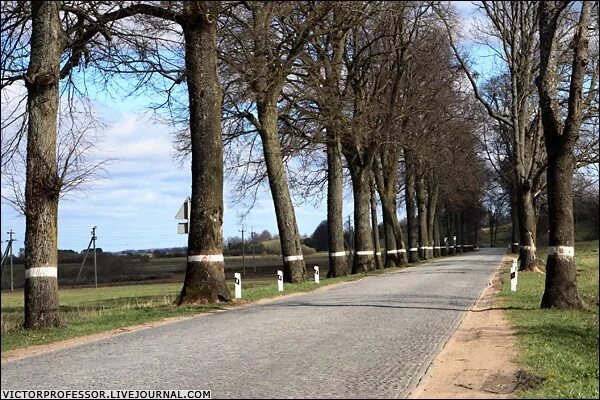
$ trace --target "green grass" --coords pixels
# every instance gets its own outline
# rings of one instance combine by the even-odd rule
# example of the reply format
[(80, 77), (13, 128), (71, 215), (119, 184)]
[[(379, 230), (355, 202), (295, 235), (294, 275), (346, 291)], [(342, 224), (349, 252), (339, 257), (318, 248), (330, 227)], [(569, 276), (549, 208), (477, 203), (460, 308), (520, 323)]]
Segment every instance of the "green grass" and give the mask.
[[(59, 298), (62, 315), (66, 323), (62, 327), (33, 330), (22, 329), (23, 319), (23, 292), (2, 293), (1, 299), (2, 321), (2, 331), (1, 350), (5, 351), (39, 344), (43, 344), (163, 319), (170, 317), (190, 315), (221, 310), (265, 298), (279, 296), (276, 279), (262, 278), (242, 280), (242, 300), (238, 302), (190, 306), (177, 306), (173, 304), (181, 289), (181, 283), (165, 284), (152, 284), (73, 289), (60, 289)], [(345, 281), (357, 280), (365, 276), (397, 271), (401, 268), (391, 268), (385, 270), (328, 279), (322, 277), (320, 285), (311, 280), (296, 284), (284, 283), (284, 294), (311, 291), (321, 287)], [(228, 282), (232, 293), (234, 293), (233, 282)]]
[[(546, 310), (540, 309), (541, 298), (543, 293), (545, 276), (538, 273), (519, 272), (517, 293), (510, 293), (510, 278), (507, 271), (503, 274), (503, 287), (501, 293), (502, 305), (506, 308), (509, 319), (517, 329), (519, 354), (517, 362), (532, 374), (545, 378), (544, 383), (536, 389), (518, 392), (518, 396), (524, 398), (599, 398), (599, 366), (598, 362), (599, 350), (599, 309), (597, 304), (599, 276), (598, 241), (579, 243), (576, 247), (576, 257), (578, 288), (585, 307), (581, 310)], [(546, 254), (541, 252), (537, 255), (541, 260), (546, 260)]]

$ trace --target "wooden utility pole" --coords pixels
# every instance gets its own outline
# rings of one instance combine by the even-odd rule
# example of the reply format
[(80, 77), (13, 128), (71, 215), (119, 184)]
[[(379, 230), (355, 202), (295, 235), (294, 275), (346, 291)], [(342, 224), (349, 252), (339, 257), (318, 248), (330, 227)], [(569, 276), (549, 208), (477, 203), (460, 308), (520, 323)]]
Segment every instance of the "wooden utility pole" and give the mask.
[(242, 254), (243, 274), (244, 278), (246, 276), (245, 271), (245, 256), (244, 237), (244, 233), (245, 231), (243, 225), (241, 231), (242, 239)]
[(7, 240), (7, 247), (6, 247), (4, 255), (3, 255), (1, 264), (2, 266), (2, 276), (4, 271), (3, 264), (4, 266), (4, 262), (9, 256), (10, 258), (10, 287), (11, 293), (14, 289), (13, 268), (13, 248), (12, 244), (15, 240), (13, 238), (13, 231), (12, 229), (6, 234), (9, 234), (9, 240)]
[(253, 227), (251, 227), (251, 242), (252, 248), (253, 266), (253, 270), (255, 275), (256, 273), (256, 267), (255, 248), (255, 243), (254, 241), (255, 237), (255, 233), (253, 229)]
[(95, 287), (97, 290), (97, 266), (96, 247), (96, 240), (97, 238), (95, 234), (96, 226), (94, 226), (91, 233), (92, 237), (91, 239), (93, 244), (94, 264), (95, 283)]

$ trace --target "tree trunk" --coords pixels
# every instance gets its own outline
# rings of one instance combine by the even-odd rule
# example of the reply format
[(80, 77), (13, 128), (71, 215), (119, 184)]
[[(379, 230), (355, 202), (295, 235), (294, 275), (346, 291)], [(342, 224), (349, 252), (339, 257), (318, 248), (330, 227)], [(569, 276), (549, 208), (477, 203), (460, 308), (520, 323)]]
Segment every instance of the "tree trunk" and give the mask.
[(441, 230), (440, 222), (441, 214), (440, 206), (438, 205), (435, 210), (433, 227), (434, 249), (434, 257), (438, 257), (442, 256), (442, 247), (440, 230)]
[(407, 225), (409, 245), (408, 254), (408, 260), (410, 264), (419, 261), (417, 238), (417, 226), (415, 214), (415, 179), (413, 173), (409, 170), (410, 164), (407, 162), (405, 192), (405, 199), (407, 218)]
[(396, 240), (396, 245), (398, 257), (398, 265), (402, 265), (407, 263), (407, 252), (403, 237), (403, 233), (398, 218), (396, 211), (397, 207), (396, 198), (394, 194), (393, 198), (394, 198), (392, 211), (391, 214), (392, 219), (394, 228), (394, 233)]
[(511, 186), (510, 190), (511, 210), (511, 220), (512, 224), (511, 235), (511, 253), (515, 254), (519, 253), (519, 235), (520, 231), (519, 224), (519, 216), (517, 196), (517, 192), (515, 188)]
[(447, 208), (447, 222), (448, 232), (449, 254), (451, 255), (456, 254), (456, 247), (455, 222), (455, 213)]
[[(437, 204), (438, 192), (438, 188), (437, 184), (431, 184), (429, 188), (429, 193), (427, 205), (427, 227), (429, 248), (428, 251), (430, 258), (435, 257), (439, 257), (439, 253), (437, 251), (435, 241), (435, 230), (434, 226), (436, 221)], [(439, 248), (439, 243), (437, 245)]]
[(328, 186), (327, 203), (328, 225), (329, 259), (329, 268), (327, 278), (343, 276), (348, 274), (347, 258), (344, 247), (343, 226), (343, 180), (341, 154), (339, 138), (328, 130), (330, 140), (327, 144), (328, 176)]
[[(386, 155), (382, 155), (381, 160), (382, 164), (378, 166), (377, 170), (375, 174), (377, 186), (382, 205), (382, 213), (384, 228), (385, 252), (385, 268), (387, 268), (401, 265), (405, 263), (406, 250), (404, 246), (402, 231), (399, 224), (396, 212), (397, 208), (397, 203), (396, 199), (397, 191), (397, 178), (396, 173), (390, 174), (384, 174), (383, 170), (388, 170), (384, 161)], [(393, 164), (397, 166), (397, 158)]]
[(545, 288), (541, 304), (542, 308), (556, 308), (567, 309), (582, 308), (582, 303), (578, 293), (576, 268), (574, 256), (574, 247), (575, 243), (574, 234), (572, 180), (574, 170), (572, 153), (568, 147), (558, 143), (554, 145), (547, 145), (548, 157), (547, 182), (548, 196), (549, 228), (550, 232), (549, 239), (549, 250), (547, 259)]
[(488, 217), (490, 236), (490, 247), (495, 247), (494, 238), (495, 217), (495, 214), (492, 210), (488, 211)]
[(59, 101), (59, 85), (60, 59), (63, 48), (63, 36), (59, 14), (60, 2), (32, 1), (31, 50), (29, 65), (25, 81), (28, 95), (28, 114), (27, 155), (25, 201), (26, 228), (25, 237), (25, 284), (24, 288), (25, 328), (39, 328), (59, 325), (61, 321), (58, 297), (57, 268), (57, 222), (60, 185), (56, 161), (57, 122)]
[(419, 255), (421, 259), (425, 260), (430, 258), (429, 253), (429, 244), (427, 228), (427, 198), (423, 176), (416, 179), (416, 188), (418, 216), (418, 231), (419, 251)]
[(352, 181), (354, 206), (354, 247), (355, 249), (352, 270), (352, 274), (373, 270), (374, 266), (374, 258), (373, 243), (370, 222), (370, 193), (371, 181), (370, 177), (371, 173), (370, 168), (361, 166), (356, 162), (349, 161), (348, 164)]
[(191, 198), (191, 213), (188, 239), (187, 264), (184, 284), (177, 304), (194, 304), (231, 300), (231, 295), (225, 280), (222, 246), (223, 198), (223, 150), (221, 130), (221, 105), (222, 93), (219, 78), (217, 74), (217, 58), (216, 37), (219, 2), (201, 2), (200, 6), (189, 5), (188, 18), (183, 27), (185, 42), (185, 60), (190, 112), (192, 189)]
[(454, 213), (455, 231), (454, 242), (456, 253), (461, 253), (465, 250), (463, 249), (462, 226), (462, 220), (460, 212), (456, 212)]
[(519, 226), (520, 228), (520, 244), (519, 259), (520, 263), (519, 267), (519, 271), (529, 270), (529, 271), (533, 270), (534, 264), (536, 257), (536, 250), (534, 238), (535, 233), (535, 210), (533, 197), (533, 193), (525, 187), (520, 187), (518, 193)]
[(381, 258), (381, 252), (379, 240), (379, 232), (378, 225), (377, 210), (375, 182), (373, 177), (371, 181), (370, 190), (370, 198), (371, 218), (371, 222), (373, 241), (373, 247), (375, 254), (375, 269), (383, 269)]
[(582, 2), (579, 19), (571, 45), (573, 52), (567, 115), (563, 125), (561, 121), (561, 109), (558, 104), (556, 52), (557, 42), (556, 34), (557, 22), (564, 9), (552, 2), (540, 2), (539, 7), (540, 63), (540, 74), (536, 81), (540, 95), (539, 100), (546, 148), (548, 156), (547, 181), (549, 224), (549, 249), (547, 261), (545, 287), (541, 307), (548, 308), (578, 309), (583, 306), (577, 290), (577, 276), (574, 255), (574, 236), (573, 203), (572, 199), (574, 162), (573, 148), (578, 138), (582, 119), (582, 106), (585, 71), (585, 67), (588, 61), (588, 28), (593, 2)]
[(257, 103), (258, 115), (261, 126), (260, 132), (270, 188), (274, 203), (282, 251), (284, 267), (284, 280), (288, 282), (301, 282), (305, 280), (306, 270), (303, 258), (294, 209), (289, 191), (279, 140), (277, 124), (278, 116), (276, 105), (276, 100), (273, 96)]

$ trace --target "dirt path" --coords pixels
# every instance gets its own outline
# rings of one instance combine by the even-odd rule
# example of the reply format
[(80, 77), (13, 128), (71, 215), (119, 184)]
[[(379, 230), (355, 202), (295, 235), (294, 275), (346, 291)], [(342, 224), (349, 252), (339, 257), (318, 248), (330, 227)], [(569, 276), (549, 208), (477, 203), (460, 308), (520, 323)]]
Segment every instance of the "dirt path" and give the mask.
[[(467, 313), (456, 331), (433, 362), (417, 386), (407, 398), (512, 398), (516, 383), (515, 374), (518, 368), (513, 361), (516, 354), (516, 333), (509, 324), (502, 310), (495, 308), (497, 301), (496, 296), (502, 284), (498, 269), (492, 279), (490, 285), (483, 293), (472, 310)], [(504, 262), (512, 261), (512, 256), (506, 256)]]

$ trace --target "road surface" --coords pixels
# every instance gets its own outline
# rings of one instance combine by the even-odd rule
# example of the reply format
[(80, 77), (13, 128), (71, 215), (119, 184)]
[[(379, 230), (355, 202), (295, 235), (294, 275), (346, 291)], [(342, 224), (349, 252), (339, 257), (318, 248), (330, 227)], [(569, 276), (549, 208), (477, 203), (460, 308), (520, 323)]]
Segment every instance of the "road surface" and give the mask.
[(396, 273), (375, 276), (315, 292), (199, 317), (32, 357), (1, 363), (1, 389), (211, 389), (213, 398), (403, 398), (412, 390), (438, 352), (487, 284), (493, 272), (502, 260), (505, 249), (483, 249), (477, 252), (441, 259)]

